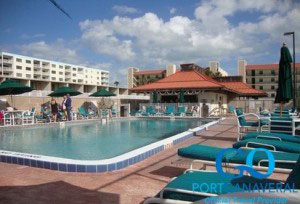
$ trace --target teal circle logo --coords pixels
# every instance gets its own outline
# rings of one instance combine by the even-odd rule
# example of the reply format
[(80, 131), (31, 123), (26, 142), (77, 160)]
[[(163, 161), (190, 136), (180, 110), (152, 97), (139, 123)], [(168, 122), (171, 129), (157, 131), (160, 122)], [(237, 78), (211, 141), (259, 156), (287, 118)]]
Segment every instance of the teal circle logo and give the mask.
[[(236, 155), (237, 154), (242, 155), (244, 150), (240, 149), (230, 148), (226, 148), (219, 152), (217, 156), (216, 163), (216, 168), (218, 173), (222, 176), (228, 178), (239, 178), (243, 176), (244, 175), (244, 171), (248, 172), (250, 175), (258, 179), (263, 179), (268, 177), (273, 173), (275, 166), (275, 160), (273, 155), (269, 150), (262, 148), (258, 148), (251, 150), (247, 156), (246, 161), (246, 165), (243, 165), (237, 166), (233, 169), (239, 170), (239, 175), (233, 176), (231, 174), (227, 174), (223, 171), (222, 166), (223, 160), (226, 164), (226, 162), (230, 163), (230, 157), (235, 154)], [(255, 153), (259, 152), (257, 151), (266, 153), (267, 157), (265, 161), (269, 164), (267, 173), (265, 174), (259, 172), (254, 169), (253, 168), (253, 161)]]

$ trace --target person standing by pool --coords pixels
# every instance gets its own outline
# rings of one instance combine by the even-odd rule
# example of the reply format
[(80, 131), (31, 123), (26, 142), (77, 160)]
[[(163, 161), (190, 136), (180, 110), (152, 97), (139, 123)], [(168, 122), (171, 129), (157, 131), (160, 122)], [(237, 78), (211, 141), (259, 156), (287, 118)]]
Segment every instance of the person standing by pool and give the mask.
[(68, 121), (71, 121), (72, 119), (71, 115), (72, 103), (71, 105), (72, 101), (70, 97), (70, 94), (67, 94), (67, 96), (65, 104), (67, 113), (67, 117)]
[(61, 108), (65, 117), (66, 119), (67, 117), (67, 115), (66, 106), (67, 97), (68, 96), (64, 95), (62, 104)]
[(58, 105), (55, 99), (53, 97), (51, 100), (51, 108), (52, 118), (54, 122), (57, 122), (58, 109)]

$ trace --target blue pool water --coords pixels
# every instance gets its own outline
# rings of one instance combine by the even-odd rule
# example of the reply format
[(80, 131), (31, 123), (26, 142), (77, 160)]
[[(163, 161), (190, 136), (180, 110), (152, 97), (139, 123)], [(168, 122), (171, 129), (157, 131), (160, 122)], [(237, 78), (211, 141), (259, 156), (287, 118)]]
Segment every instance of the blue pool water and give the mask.
[(131, 120), (120, 120), (112, 121), (106, 124), (102, 124), (97, 122), (67, 125), (62, 128), (57, 127), (39, 128), (28, 128), (11, 130), (7, 130), (0, 132), (0, 149), (4, 150), (50, 156), (82, 160), (98, 160), (111, 158), (125, 153), (138, 148), (169, 137), (187, 130), (191, 128), (194, 128), (209, 122), (201, 120), (159, 120), (137, 119)]

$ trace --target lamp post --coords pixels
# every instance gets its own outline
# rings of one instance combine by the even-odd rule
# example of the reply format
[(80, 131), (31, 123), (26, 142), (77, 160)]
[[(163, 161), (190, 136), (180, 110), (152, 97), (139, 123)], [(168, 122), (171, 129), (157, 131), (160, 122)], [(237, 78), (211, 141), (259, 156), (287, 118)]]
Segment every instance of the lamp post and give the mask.
[(295, 32), (287, 32), (283, 34), (285, 35), (283, 36), (292, 35), (293, 37), (293, 69), (294, 75), (293, 73), (294, 77), (293, 75), (294, 81), (294, 91), (293, 104), (294, 110), (296, 107), (296, 92), (297, 94), (296, 89), (297, 89), (296, 80), (296, 72), (295, 61), (296, 63), (295, 56)]

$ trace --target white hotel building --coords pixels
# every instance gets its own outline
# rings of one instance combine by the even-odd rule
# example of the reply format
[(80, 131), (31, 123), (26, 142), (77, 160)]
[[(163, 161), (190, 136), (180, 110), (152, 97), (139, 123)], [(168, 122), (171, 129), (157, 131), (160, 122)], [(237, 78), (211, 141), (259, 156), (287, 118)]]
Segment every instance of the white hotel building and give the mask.
[(83, 93), (91, 93), (96, 91), (103, 87), (108, 87), (109, 83), (109, 71), (106, 71), (98, 69), (85, 67), (84, 66), (68, 64), (59, 62), (29, 57), (5, 52), (1, 52), (0, 61), (0, 82), (1, 82), (7, 79), (15, 79), (26, 85), (31, 87), (36, 90), (47, 91), (45, 92), (53, 91), (59, 87), (64, 86), (68, 86), (77, 90)]

